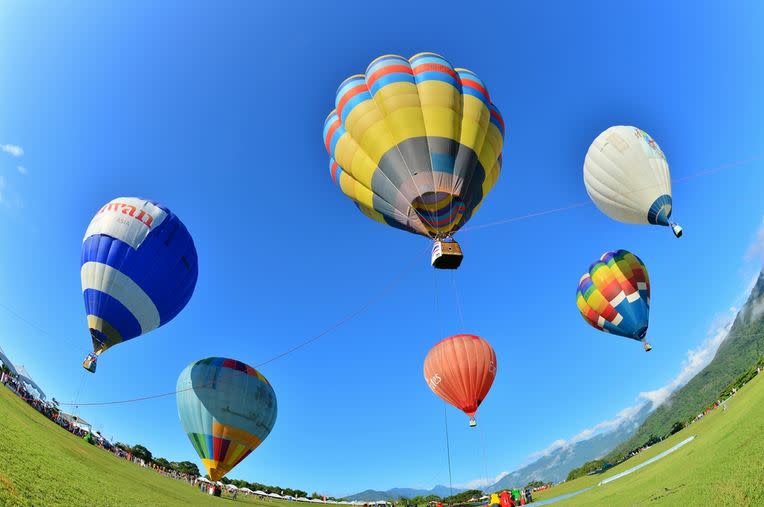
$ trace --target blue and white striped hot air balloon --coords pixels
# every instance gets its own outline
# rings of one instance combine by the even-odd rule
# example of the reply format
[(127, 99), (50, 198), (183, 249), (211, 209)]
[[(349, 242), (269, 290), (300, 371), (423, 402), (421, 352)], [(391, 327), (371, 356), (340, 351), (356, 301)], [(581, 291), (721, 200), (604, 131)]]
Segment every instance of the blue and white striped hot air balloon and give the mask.
[(111, 201), (100, 209), (88, 226), (83, 242), (81, 264), (81, 279), (87, 317), (94, 350), (82, 364), (88, 370), (95, 373), (97, 357), (110, 347), (144, 334), (172, 320), (186, 305), (192, 296), (198, 276), (198, 261), (193, 239), (180, 219), (166, 207), (156, 202), (132, 197), (120, 197)]

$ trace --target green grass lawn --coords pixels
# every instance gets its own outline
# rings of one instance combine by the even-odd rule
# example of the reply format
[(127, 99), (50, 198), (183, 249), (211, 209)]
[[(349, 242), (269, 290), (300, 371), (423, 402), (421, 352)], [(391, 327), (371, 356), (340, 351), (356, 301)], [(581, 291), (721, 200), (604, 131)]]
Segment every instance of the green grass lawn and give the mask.
[(697, 435), (696, 439), (668, 456), (629, 475), (556, 504), (562, 507), (581, 505), (593, 506), (650, 505), (691, 506), (713, 505), (748, 506), (764, 506), (764, 375), (759, 375), (739, 391), (736, 396), (728, 401), (728, 411), (718, 409), (701, 420), (637, 456), (602, 474), (580, 478), (538, 493), (536, 500), (548, 499), (596, 485), (600, 481), (630, 468), (664, 451), (692, 435)]
[[(760, 375), (743, 388), (728, 403), (728, 411), (717, 410), (702, 420), (637, 456), (601, 475), (580, 478), (537, 494), (536, 499), (547, 499), (580, 490), (647, 460), (692, 435), (699, 437), (665, 458), (625, 477), (562, 502), (558, 505), (679, 505), (764, 505), (764, 375)], [(230, 499), (210, 497), (183, 482), (161, 476), (152, 471), (120, 459), (73, 436), (36, 412), (4, 387), (0, 386), (0, 505), (76, 505), (80, 506), (121, 505), (235, 505)], [(239, 495), (238, 502), (273, 507), (293, 507), (298, 504), (279, 501), (260, 502)]]
[[(235, 502), (228, 498), (216, 498), (204, 494), (196, 488), (184, 482), (162, 476), (153, 471), (121, 459), (74, 436), (47, 419), (17, 397), (4, 386), (0, 385), (0, 506), (168, 506), (205, 505), (232, 506), (238, 503), (262, 505), (270, 507), (285, 507), (288, 502), (275, 500), (262, 502), (240, 494)], [(291, 507), (299, 504), (289, 503)]]

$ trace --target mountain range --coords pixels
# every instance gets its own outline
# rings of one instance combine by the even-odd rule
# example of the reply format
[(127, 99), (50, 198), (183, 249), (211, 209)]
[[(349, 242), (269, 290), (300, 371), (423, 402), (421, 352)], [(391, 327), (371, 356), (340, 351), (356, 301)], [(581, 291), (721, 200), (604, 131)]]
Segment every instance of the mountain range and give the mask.
[(353, 501), (374, 501), (396, 499), (401, 497), (408, 498), (412, 498), (418, 496), (425, 496), (434, 495), (440, 497), (445, 497), (462, 492), (463, 489), (454, 488), (452, 489), (446, 486), (438, 485), (429, 490), (409, 488), (395, 488), (383, 491), (369, 489), (359, 493), (345, 497), (345, 499)]

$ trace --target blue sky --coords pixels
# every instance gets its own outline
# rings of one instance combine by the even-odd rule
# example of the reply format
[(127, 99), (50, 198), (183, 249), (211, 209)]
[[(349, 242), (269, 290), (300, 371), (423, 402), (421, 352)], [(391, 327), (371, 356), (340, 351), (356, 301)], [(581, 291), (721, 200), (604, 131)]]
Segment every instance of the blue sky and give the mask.
[[(762, 107), (764, 49), (758, 24), (762, 8), (751, 1), (732, 10), (703, 1), (688, 9), (659, 2), (550, 4), (425, 2), (347, 3), (297, 2), (122, 2), (69, 5), (21, 1), (4, 3), (0, 21), (0, 201), (0, 346), (60, 400), (106, 401), (173, 391), (178, 373), (192, 360), (219, 354), (257, 365), (334, 324), (374, 297), (397, 275), (404, 279), (363, 314), (305, 348), (261, 368), (279, 395), (279, 420), (267, 441), (229, 475), (259, 482), (339, 494), (398, 486), (427, 486), (448, 482), (443, 429), (443, 406), (422, 380), (422, 361), (430, 346), (447, 334), (466, 331), (486, 336), (498, 353), (498, 377), (479, 413), (479, 430), (470, 430), (462, 413), (448, 408), (454, 482), (461, 484), (509, 471), (556, 440), (574, 438), (671, 383), (709, 348), (761, 264), (756, 245), (762, 218)], [(620, 225), (588, 206), (461, 234), (466, 257), (455, 277), (464, 311), (464, 328), (456, 315), (450, 273), (436, 275), (444, 311), (437, 315), (426, 240), (368, 221), (332, 185), (320, 132), (340, 81), (383, 53), (410, 54), (432, 50), (483, 77), (508, 126), (502, 177), (470, 225), (485, 224), (587, 200), (580, 169), (592, 138), (612, 124), (636, 124), (653, 135), (668, 156), (674, 180), (732, 163), (736, 166), (674, 185), (675, 218), (685, 227), (685, 237), (676, 241), (667, 229)], [(93, 213), (106, 201), (126, 194), (160, 199), (178, 213), (194, 236), (200, 259), (200, 278), (191, 304), (169, 325), (105, 353), (96, 375), (84, 377), (80, 362), (90, 346), (80, 290), (79, 258), (82, 236)], [(653, 288), (650, 339), (655, 351), (645, 355), (638, 344), (595, 332), (579, 316), (573, 295), (581, 272), (603, 252), (618, 247), (636, 252), (649, 266)], [(81, 408), (80, 413), (105, 433), (173, 460), (197, 459), (179, 424), (173, 396), (134, 404)]]

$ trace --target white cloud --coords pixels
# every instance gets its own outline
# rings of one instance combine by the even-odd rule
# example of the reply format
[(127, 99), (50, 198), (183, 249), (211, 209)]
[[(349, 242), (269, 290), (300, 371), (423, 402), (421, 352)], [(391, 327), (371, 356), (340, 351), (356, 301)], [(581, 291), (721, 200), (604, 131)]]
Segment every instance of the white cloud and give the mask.
[(716, 317), (709, 330), (707, 338), (698, 348), (689, 350), (678, 375), (665, 385), (655, 390), (640, 393), (638, 397), (651, 403), (654, 408), (661, 404), (677, 389), (685, 384), (710, 363), (719, 347), (727, 336), (737, 314), (738, 310), (732, 306), (728, 314)]
[(526, 464), (531, 463), (540, 458), (548, 456), (556, 451), (570, 447), (577, 443), (590, 438), (595, 435), (615, 430), (630, 422), (639, 412), (644, 406), (644, 401), (637, 404), (623, 409), (617, 413), (615, 418), (603, 421), (578, 433), (570, 439), (559, 439), (553, 442), (543, 450), (531, 454), (526, 460)]
[(28, 174), (28, 170), (25, 166), (19, 165), (17, 167), (17, 171), (22, 175), (26, 175)]
[(469, 489), (479, 489), (487, 487), (494, 484), (502, 479), (510, 473), (505, 471), (499, 474), (493, 478), (487, 478), (474, 479), (474, 480), (459, 484), (454, 484), (455, 488), (471, 490)]
[(10, 144), (0, 144), (0, 150), (14, 157), (20, 157), (24, 154), (24, 150), (21, 146)]
[(749, 261), (755, 260), (759, 260), (764, 261), (764, 220), (759, 227), (754, 238), (745, 255), (745, 259)]

